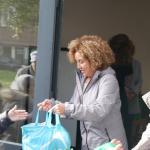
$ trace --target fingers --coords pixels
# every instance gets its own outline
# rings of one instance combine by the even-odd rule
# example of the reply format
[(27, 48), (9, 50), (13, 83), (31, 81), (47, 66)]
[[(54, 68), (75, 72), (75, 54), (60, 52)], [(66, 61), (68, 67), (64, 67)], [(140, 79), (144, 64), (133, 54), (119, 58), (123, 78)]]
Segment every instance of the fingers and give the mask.
[(60, 109), (61, 109), (59, 105), (55, 105), (53, 111), (58, 114), (60, 114)]
[(27, 111), (26, 113), (26, 110), (21, 109), (17, 109), (17, 108), (16, 104), (9, 112), (8, 110), (8, 116), (12, 121), (16, 121), (28, 119), (27, 118), (29, 115)]
[(13, 111), (17, 109), (17, 105), (16, 105), (10, 110)]
[(27, 110), (19, 109), (18, 110), (14, 110), (14, 113), (17, 114), (24, 114), (29, 113), (25, 111)]
[(123, 146), (121, 145), (123, 144), (118, 144), (115, 148), (115, 150), (124, 150)]
[(124, 150), (123, 146), (121, 142), (122, 141), (116, 140), (118, 139), (115, 139), (111, 140), (111, 144), (112, 143), (116, 145), (115, 150)]
[(46, 99), (42, 102), (37, 104), (37, 106), (38, 106), (40, 110), (48, 111), (52, 106), (51, 100), (50, 99)]
[(27, 112), (21, 112), (23, 113), (20, 112), (15, 114), (14, 115), (14, 121), (24, 120), (28, 118), (28, 116), (29, 116)]
[(64, 109), (64, 104), (62, 103), (58, 103), (60, 104), (56, 104), (54, 107), (53, 111), (58, 114), (60, 115), (64, 115), (65, 107)]
[(116, 144), (121, 144), (121, 142), (119, 140), (115, 139), (114, 139), (110, 142), (112, 143), (118, 145)]

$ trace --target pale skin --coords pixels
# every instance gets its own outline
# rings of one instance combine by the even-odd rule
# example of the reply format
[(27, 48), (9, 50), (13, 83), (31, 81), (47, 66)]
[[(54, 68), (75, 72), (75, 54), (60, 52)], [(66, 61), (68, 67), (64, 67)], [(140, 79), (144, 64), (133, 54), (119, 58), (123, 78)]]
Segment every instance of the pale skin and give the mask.
[[(92, 68), (90, 62), (84, 57), (83, 56), (81, 53), (77, 52), (75, 54), (76, 65), (77, 69), (79, 69), (81, 73), (82, 73), (85, 78), (85, 84), (89, 83), (96, 70), (97, 69)], [(39, 108), (45, 110), (43, 111), (48, 111), (52, 106), (51, 101), (50, 99), (45, 99), (44, 101), (38, 104), (38, 106)], [(56, 113), (60, 115), (64, 115), (65, 111), (65, 107), (64, 103), (58, 103), (60, 104), (56, 104), (53, 110)]]
[(31, 64), (34, 71), (35, 73), (36, 69), (36, 61), (32, 62)]
[(17, 108), (16, 104), (13, 108), (8, 111), (8, 116), (11, 121), (15, 122), (16, 121), (28, 119), (26, 118), (29, 117), (28, 111), (27, 113), (26, 110), (18, 109)]
[(122, 143), (118, 140), (116, 139), (114, 139), (110, 142), (116, 145), (115, 148), (111, 149), (114, 150), (124, 150)]

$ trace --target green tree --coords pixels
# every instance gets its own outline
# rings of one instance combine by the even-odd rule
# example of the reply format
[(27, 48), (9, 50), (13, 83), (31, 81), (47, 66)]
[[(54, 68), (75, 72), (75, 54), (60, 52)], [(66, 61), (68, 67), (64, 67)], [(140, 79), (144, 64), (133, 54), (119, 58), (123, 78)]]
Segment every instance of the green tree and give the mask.
[(15, 33), (16, 34), (17, 34), (21, 33), (24, 29), (37, 30), (38, 19), (39, 1), (40, 0), (0, 0), (0, 11), (1, 13), (5, 13), (5, 18), (7, 23), (7, 27), (11, 28)]

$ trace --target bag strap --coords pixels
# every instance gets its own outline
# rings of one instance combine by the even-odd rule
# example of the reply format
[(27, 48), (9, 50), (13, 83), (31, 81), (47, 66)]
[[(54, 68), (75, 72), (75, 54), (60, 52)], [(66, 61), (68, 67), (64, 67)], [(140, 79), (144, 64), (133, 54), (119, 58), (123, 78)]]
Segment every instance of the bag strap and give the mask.
[(46, 125), (51, 126), (52, 124), (51, 125), (52, 117), (52, 112), (48, 111), (47, 113), (46, 111), (46, 122), (45, 120), (46, 124)]
[[(58, 114), (55, 114), (55, 125), (62, 124), (60, 122), (60, 118)], [(52, 107), (48, 112), (51, 114), (52, 114), (52, 112), (56, 105)]]
[[(52, 112), (48, 111), (50, 112), (46, 112), (46, 117), (45, 121), (46, 125), (51, 126), (52, 114)], [(39, 118), (40, 110), (39, 108), (36, 115), (35, 124), (36, 125), (38, 125), (39, 121)]]
[(38, 109), (35, 122), (36, 126), (39, 122), (39, 113), (40, 109)]
[(62, 124), (60, 122), (60, 118), (58, 114), (55, 114), (56, 124), (57, 125)]

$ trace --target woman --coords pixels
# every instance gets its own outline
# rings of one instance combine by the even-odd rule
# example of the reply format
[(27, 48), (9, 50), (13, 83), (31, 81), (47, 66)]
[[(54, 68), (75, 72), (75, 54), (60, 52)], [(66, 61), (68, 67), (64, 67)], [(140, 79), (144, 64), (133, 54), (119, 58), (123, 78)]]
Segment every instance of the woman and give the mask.
[[(118, 139), (123, 143), (125, 150), (127, 150), (126, 138), (122, 121), (120, 110), (120, 106), (121, 104), (119, 94), (119, 88), (118, 83), (116, 79), (114, 70), (110, 66), (114, 61), (114, 56), (112, 51), (108, 44), (101, 37), (89, 35), (85, 35), (70, 42), (68, 46), (69, 51), (68, 54), (70, 62), (77, 66), (76, 81), (76, 86), (72, 97), (70, 102), (56, 104), (54, 108), (54, 112), (59, 114), (64, 115), (68, 118), (72, 118), (80, 121), (80, 125), (82, 140), (82, 150), (93, 150), (100, 145), (109, 141), (114, 138)], [(47, 99), (37, 105), (46, 111), (51, 108), (53, 104), (52, 100)]]

